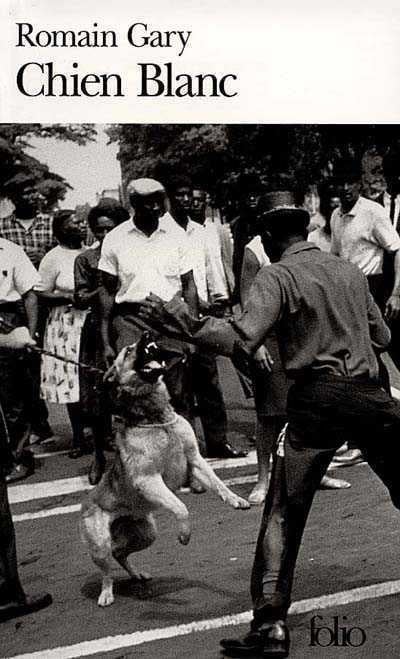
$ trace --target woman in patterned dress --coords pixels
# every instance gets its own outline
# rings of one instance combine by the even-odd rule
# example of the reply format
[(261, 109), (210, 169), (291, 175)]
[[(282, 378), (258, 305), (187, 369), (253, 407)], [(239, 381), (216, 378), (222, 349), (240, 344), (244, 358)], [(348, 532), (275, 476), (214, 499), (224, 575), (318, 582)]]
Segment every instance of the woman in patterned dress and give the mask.
[[(85, 223), (78, 219), (73, 210), (62, 210), (55, 213), (53, 221), (53, 232), (59, 244), (45, 255), (40, 264), (39, 271), (41, 282), (36, 289), (37, 294), (48, 306), (50, 310), (46, 325), (44, 341), (44, 349), (58, 355), (74, 360), (79, 362), (81, 335), (87, 312), (74, 306), (74, 264), (76, 257), (84, 251), (83, 240), (86, 228)], [(72, 428), (72, 449), (68, 455), (73, 459), (84, 454), (84, 421), (80, 399), (79, 370), (77, 366), (43, 355), (42, 359), (41, 374), (41, 397), (52, 403), (66, 404)]]

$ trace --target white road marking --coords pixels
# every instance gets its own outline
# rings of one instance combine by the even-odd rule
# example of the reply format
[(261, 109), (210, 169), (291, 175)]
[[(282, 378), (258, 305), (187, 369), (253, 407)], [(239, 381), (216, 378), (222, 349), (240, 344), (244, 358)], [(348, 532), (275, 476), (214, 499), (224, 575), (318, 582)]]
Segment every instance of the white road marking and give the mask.
[[(178, 625), (123, 634), (85, 641), (68, 646), (64, 646), (15, 656), (11, 659), (73, 659), (98, 653), (103, 656), (107, 653), (148, 643), (206, 631), (219, 629), (225, 627), (247, 624), (252, 620), (252, 611), (245, 612)], [(304, 614), (309, 612), (366, 600), (379, 598), (400, 593), (400, 580), (396, 580), (348, 590), (299, 601), (292, 604), (289, 611), (289, 615)]]
[(69, 453), (69, 450), (56, 450), (58, 451), (49, 452), (37, 453), (33, 451), (32, 452), (34, 456), (34, 459), (45, 459), (62, 455), (65, 455)]
[(50, 481), (29, 484), (17, 485), (10, 487), (8, 491), (9, 502), (12, 504), (21, 503), (38, 499), (60, 496), (90, 489), (90, 485), (86, 476), (75, 477)]
[[(68, 514), (76, 512), (80, 510), (80, 504), (73, 504), (65, 506), (59, 506), (43, 510), (12, 515), (14, 523), (19, 522), (28, 521), (36, 519), (40, 519), (58, 515)], [(243, 484), (256, 482), (258, 476), (254, 475), (247, 475), (249, 476), (237, 477), (224, 480), (224, 481), (229, 487)], [(185, 494), (190, 493), (190, 488), (182, 488), (178, 493)], [(88, 484), (86, 489), (90, 489), (93, 487)]]
[[(80, 476), (63, 479), (59, 479), (52, 481), (44, 481), (37, 483), (16, 485), (9, 488), (8, 493), (10, 504), (21, 503), (38, 499), (55, 497), (87, 490), (91, 489), (86, 476)], [(244, 466), (255, 465), (257, 460), (255, 451), (252, 451), (247, 457), (234, 459), (212, 459), (208, 461), (214, 469), (222, 469), (244, 467)]]
[(12, 515), (13, 523), (27, 521), (49, 517), (54, 516), (61, 515), (78, 512), (81, 508), (81, 504), (72, 504), (68, 506), (60, 506), (34, 512), (30, 512)]

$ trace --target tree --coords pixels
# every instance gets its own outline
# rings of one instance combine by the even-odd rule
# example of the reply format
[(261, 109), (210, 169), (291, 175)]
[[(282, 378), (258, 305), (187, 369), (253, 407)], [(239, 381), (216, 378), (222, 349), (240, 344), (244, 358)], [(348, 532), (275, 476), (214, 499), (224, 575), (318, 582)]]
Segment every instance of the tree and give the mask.
[(180, 175), (189, 173), (193, 180), (221, 198), (240, 199), (242, 175), (256, 175), (265, 189), (276, 187), (283, 173), (304, 190), (320, 182), (330, 174), (334, 163), (342, 156), (351, 154), (360, 158), (369, 151), (383, 155), (392, 145), (400, 142), (400, 127), (388, 125), (259, 125), (244, 124), (236, 125), (154, 125), (149, 124), (137, 125), (122, 124), (110, 126), (107, 132), (111, 141), (118, 141), (123, 181), (143, 176), (154, 176), (167, 184)]
[(72, 141), (82, 145), (95, 138), (96, 130), (91, 124), (0, 124), (0, 196), (16, 201), (21, 194), (39, 195), (42, 200), (42, 210), (46, 212), (52, 210), (59, 200), (63, 199), (70, 185), (63, 177), (50, 171), (47, 166), (26, 152), (30, 147), (29, 139), (34, 136), (43, 137), (52, 137), (64, 141)]

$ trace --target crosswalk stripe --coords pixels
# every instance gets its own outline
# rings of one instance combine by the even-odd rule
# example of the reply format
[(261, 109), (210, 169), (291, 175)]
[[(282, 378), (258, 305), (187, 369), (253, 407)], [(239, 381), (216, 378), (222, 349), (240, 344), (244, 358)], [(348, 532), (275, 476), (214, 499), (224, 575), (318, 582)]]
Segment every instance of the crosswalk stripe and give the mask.
[[(93, 655), (99, 653), (102, 657), (107, 653), (156, 641), (233, 626), (248, 624), (252, 618), (252, 611), (247, 611), (236, 614), (196, 621), (190, 623), (123, 634), (85, 641), (72, 645), (42, 650), (14, 656), (10, 659), (73, 659), (80, 657)], [(289, 615), (304, 614), (309, 612), (392, 595), (400, 593), (400, 579), (371, 585), (298, 601), (292, 604), (289, 611)]]
[[(59, 506), (43, 510), (18, 514), (13, 514), (12, 516), (14, 523), (46, 518), (48, 517), (73, 513), (80, 510), (80, 504), (73, 504), (65, 506)], [(249, 476), (236, 477), (224, 480), (225, 483), (230, 487), (243, 484), (256, 482), (258, 476), (254, 475), (247, 475)], [(190, 488), (182, 488), (178, 493), (185, 494), (190, 493)], [(90, 484), (87, 489), (91, 489)]]
[[(9, 500), (11, 504), (21, 503), (44, 498), (49, 498), (89, 490), (91, 487), (87, 480), (87, 476), (81, 476), (64, 479), (59, 479), (51, 481), (42, 481), (38, 483), (15, 485), (8, 489)], [(221, 469), (236, 468), (255, 465), (257, 461), (255, 451), (251, 451), (245, 458), (215, 459), (207, 460), (214, 469)]]

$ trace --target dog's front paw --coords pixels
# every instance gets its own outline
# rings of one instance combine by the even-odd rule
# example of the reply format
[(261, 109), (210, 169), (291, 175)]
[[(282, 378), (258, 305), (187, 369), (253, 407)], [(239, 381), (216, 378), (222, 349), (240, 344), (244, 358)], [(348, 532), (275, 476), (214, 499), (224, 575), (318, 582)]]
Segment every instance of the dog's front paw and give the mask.
[(113, 593), (108, 590), (103, 590), (105, 591), (102, 591), (98, 599), (98, 605), (102, 607), (106, 607), (112, 605), (114, 601), (114, 597)]
[(181, 544), (186, 545), (189, 543), (191, 535), (191, 529), (189, 524), (187, 523), (181, 523), (180, 525), (180, 529), (178, 535), (178, 539)]
[(229, 505), (236, 509), (246, 509), (250, 508), (250, 504), (247, 500), (242, 498), (243, 497), (236, 496), (228, 500)]

